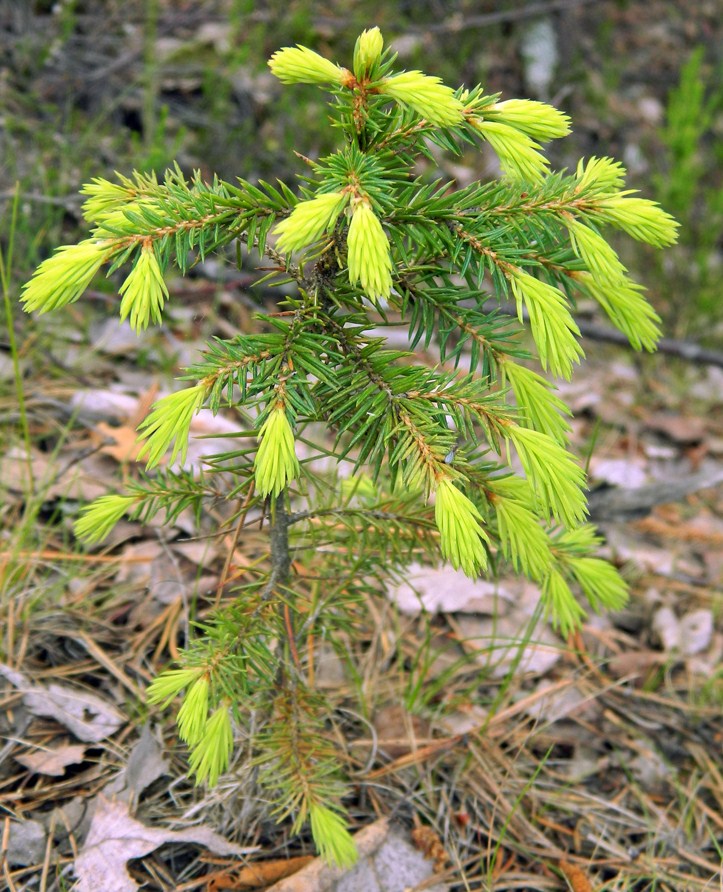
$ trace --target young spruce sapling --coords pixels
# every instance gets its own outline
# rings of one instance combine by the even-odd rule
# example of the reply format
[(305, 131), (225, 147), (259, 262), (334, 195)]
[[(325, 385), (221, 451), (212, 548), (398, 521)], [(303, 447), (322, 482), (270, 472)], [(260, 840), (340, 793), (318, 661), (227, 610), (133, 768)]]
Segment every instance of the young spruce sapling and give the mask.
[[(594, 556), (599, 539), (586, 517), (585, 475), (568, 446), (568, 410), (549, 379), (529, 366), (536, 361), (549, 376), (569, 379), (583, 354), (573, 313), (578, 297), (593, 298), (636, 349), (654, 350), (659, 334), (656, 314), (601, 232), (609, 226), (659, 248), (675, 242), (677, 223), (656, 204), (625, 189), (623, 166), (607, 157), (590, 157), (571, 172), (552, 173), (540, 144), (569, 133), (569, 118), (546, 103), (487, 95), (481, 87), (454, 90), (420, 71), (399, 71), (377, 27), (358, 37), (350, 70), (303, 46), (281, 49), (268, 64), (282, 84), (315, 84), (330, 94), (330, 116), (340, 148), (314, 162), (298, 193), (283, 183), (186, 179), (176, 167), (160, 180), (142, 173), (94, 180), (82, 189), (91, 236), (59, 250), (40, 266), (21, 296), (27, 311), (47, 312), (77, 300), (100, 269), (122, 274), (120, 314), (136, 331), (161, 322), (169, 294), (165, 278), (236, 242), (273, 266), (266, 281), (296, 285), (292, 296), (279, 296), (277, 312), (257, 313), (258, 331), (214, 340), (196, 364), (185, 370), (183, 388), (157, 402), (141, 427), (147, 470), (118, 494), (105, 495), (84, 509), (74, 528), (81, 540), (98, 543), (123, 516), (146, 521), (162, 510), (169, 522), (191, 505), (202, 519), (204, 499), (219, 500), (214, 478), (222, 471), (231, 523), (240, 526), (254, 507), (266, 518), (269, 547), (184, 649), (179, 667), (161, 672), (148, 690), (149, 702), (166, 706), (182, 695), (177, 721), (180, 736), (190, 747), (190, 772), (212, 785), (229, 766), (236, 729), (251, 728), (258, 776), (280, 819), (291, 818), (297, 831), (308, 818), (315, 843), (327, 858), (341, 864), (353, 862), (356, 850), (346, 828), (343, 775), (324, 723), (331, 707), (314, 685), (314, 644), (351, 629), (365, 597), (410, 560), (447, 561), (474, 579), (507, 565), (539, 584), (543, 606), (562, 634), (576, 628), (586, 613), (581, 601), (596, 610), (621, 607), (627, 587), (612, 565)], [(182, 470), (192, 418), (203, 407), (235, 410), (241, 429), (233, 447), (213, 457), (203, 473)], [(440, 150), (454, 155), (486, 141), (499, 158), (501, 178), (464, 186), (429, 176)], [(409, 351), (389, 348), (383, 326), (408, 326)], [(439, 364), (431, 368), (412, 352), (419, 345), (437, 351)], [(489, 304), (514, 301), (517, 320)], [(348, 469), (344, 476), (330, 469), (329, 456)]]

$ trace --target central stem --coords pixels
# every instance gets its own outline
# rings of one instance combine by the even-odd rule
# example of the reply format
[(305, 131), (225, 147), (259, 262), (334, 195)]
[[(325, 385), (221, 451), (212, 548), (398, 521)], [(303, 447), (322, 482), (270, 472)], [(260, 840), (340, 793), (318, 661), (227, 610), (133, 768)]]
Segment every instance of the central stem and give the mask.
[(289, 516), (286, 509), (285, 500), (285, 492), (281, 492), (270, 509), (270, 522), (271, 572), (266, 590), (266, 596), (270, 597), (277, 586), (283, 586), (287, 583), (290, 572), (289, 532)]
[[(271, 599), (277, 591), (286, 587), (290, 576), (289, 528), (291, 519), (286, 509), (284, 490), (272, 505), (269, 516), (271, 521), (270, 532), (271, 572), (264, 593), (264, 599)], [(298, 671), (300, 663), (296, 644), (292, 610), (289, 604), (288, 591), (278, 598), (279, 613), (286, 631), (288, 647), (291, 663)], [(282, 660), (279, 665), (279, 681), (291, 667)], [(293, 673), (287, 672), (290, 680)]]

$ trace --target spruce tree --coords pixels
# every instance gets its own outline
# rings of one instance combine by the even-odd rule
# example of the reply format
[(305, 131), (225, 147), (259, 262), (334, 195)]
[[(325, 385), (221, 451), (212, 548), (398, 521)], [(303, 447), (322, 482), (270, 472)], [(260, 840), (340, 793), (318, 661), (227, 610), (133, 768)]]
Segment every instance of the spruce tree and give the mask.
[[(269, 547), (241, 584), (199, 625), (178, 666), (161, 672), (148, 690), (149, 702), (166, 706), (180, 697), (178, 733), (190, 749), (189, 769), (198, 781), (214, 784), (230, 763), (235, 728), (255, 728), (253, 743), (259, 774), (280, 820), (290, 818), (298, 831), (307, 819), (321, 853), (341, 865), (355, 859), (343, 808), (344, 781), (326, 726), (330, 706), (314, 685), (314, 644), (353, 628), (364, 598), (412, 560), (445, 561), (474, 579), (508, 567), (538, 583), (549, 620), (565, 635), (579, 625), (587, 609), (621, 608), (628, 592), (614, 566), (595, 556), (600, 537), (586, 519), (585, 475), (568, 442), (570, 413), (549, 377), (569, 379), (584, 355), (574, 314), (577, 299), (593, 298), (636, 349), (655, 350), (659, 318), (602, 233), (611, 227), (658, 248), (675, 242), (677, 223), (658, 206), (625, 188), (623, 166), (607, 157), (582, 159), (574, 172), (552, 172), (540, 145), (569, 133), (569, 118), (548, 104), (486, 94), (481, 87), (454, 90), (421, 71), (399, 71), (377, 27), (358, 37), (350, 70), (303, 46), (281, 49), (268, 64), (282, 84), (316, 84), (330, 95), (330, 119), (340, 142), (336, 152), (312, 162), (297, 191), (282, 182), (229, 182), (168, 170), (162, 180), (144, 173), (96, 179), (82, 189), (90, 237), (60, 249), (40, 266), (21, 296), (27, 311), (47, 312), (78, 300), (99, 270), (122, 274), (120, 316), (138, 331), (162, 322), (170, 275), (187, 273), (199, 260), (241, 244), (259, 256), (268, 283), (293, 283), (293, 295), (279, 295), (276, 312), (257, 312), (258, 329), (211, 342), (176, 392), (157, 401), (141, 428), (147, 468), (119, 494), (107, 494), (84, 509), (74, 528), (83, 541), (97, 544), (123, 516), (145, 522), (161, 511), (169, 523), (190, 506), (202, 520), (204, 505), (224, 497), (230, 507), (229, 525), (241, 528), (252, 508), (263, 512)], [(201, 407), (234, 412), (241, 429), (234, 442), (211, 459), (202, 473), (182, 469), (191, 421)], [(462, 187), (432, 175), (439, 151), (455, 155), (486, 142), (498, 156), (502, 176)], [(383, 327), (408, 327), (409, 350), (390, 349)], [(439, 363), (431, 368), (413, 352), (418, 345), (437, 352)], [(518, 318), (501, 310), (512, 301)]]

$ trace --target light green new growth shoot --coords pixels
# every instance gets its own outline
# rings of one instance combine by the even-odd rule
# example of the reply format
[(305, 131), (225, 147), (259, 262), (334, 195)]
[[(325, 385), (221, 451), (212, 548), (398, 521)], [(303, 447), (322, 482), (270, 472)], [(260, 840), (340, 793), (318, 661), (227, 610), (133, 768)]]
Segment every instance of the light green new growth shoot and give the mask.
[[(272, 278), (296, 285), (293, 295), (279, 298), (279, 312), (257, 314), (257, 330), (214, 341), (183, 377), (188, 385), (158, 401), (140, 428), (149, 474), (130, 481), (127, 495), (107, 495), (82, 511), (75, 533), (90, 544), (101, 540), (124, 515), (145, 522), (162, 509), (170, 522), (190, 506), (201, 520), (204, 500), (220, 498), (208, 479), (224, 471), (233, 524), (254, 508), (263, 513), (269, 529), (269, 548), (185, 648), (180, 667), (162, 672), (149, 689), (149, 702), (165, 706), (182, 695), (178, 724), (196, 780), (214, 784), (230, 764), (234, 726), (253, 727), (258, 777), (279, 818), (298, 830), (307, 819), (318, 848), (330, 861), (348, 865), (355, 854), (342, 802), (346, 789), (328, 723), (333, 707), (314, 687), (313, 640), (333, 640), (338, 627), (351, 628), (358, 605), (381, 590), (390, 572), (414, 560), (446, 561), (473, 578), (502, 565), (537, 582), (550, 620), (565, 634), (579, 625), (586, 611), (620, 607), (627, 587), (611, 565), (593, 556), (600, 541), (586, 520), (585, 474), (568, 448), (569, 411), (541, 370), (568, 379), (584, 355), (574, 314), (576, 297), (592, 297), (636, 349), (654, 350), (659, 334), (656, 315), (604, 236), (609, 226), (658, 248), (675, 242), (677, 223), (658, 206), (624, 188), (625, 169), (608, 157), (582, 160), (575, 171), (550, 174), (542, 143), (569, 133), (569, 118), (545, 103), (487, 95), (481, 87), (455, 90), (421, 71), (399, 71), (378, 27), (360, 35), (349, 70), (303, 46), (278, 50), (268, 64), (282, 84), (313, 84), (328, 92), (340, 148), (311, 163), (298, 193), (282, 183), (186, 179), (177, 167), (162, 178), (136, 173), (115, 183), (98, 177), (83, 190), (91, 235), (77, 245), (63, 247), (42, 264), (22, 293), (26, 310), (43, 313), (77, 300), (101, 267), (124, 271), (118, 312), (137, 330), (159, 323), (172, 292), (165, 283), (213, 251), (241, 242), (261, 257)], [(184, 461), (192, 419), (203, 408), (236, 410), (244, 437), (214, 458), (203, 476), (171, 467)], [(455, 153), (486, 143), (499, 155), (502, 178), (459, 186), (433, 177), (438, 150)], [(408, 326), (410, 344), (438, 350), (439, 363), (431, 368), (412, 353), (388, 348), (381, 325)], [(518, 319), (489, 311), (490, 299), (515, 301)], [(341, 479), (328, 464), (329, 452), (357, 475)]]

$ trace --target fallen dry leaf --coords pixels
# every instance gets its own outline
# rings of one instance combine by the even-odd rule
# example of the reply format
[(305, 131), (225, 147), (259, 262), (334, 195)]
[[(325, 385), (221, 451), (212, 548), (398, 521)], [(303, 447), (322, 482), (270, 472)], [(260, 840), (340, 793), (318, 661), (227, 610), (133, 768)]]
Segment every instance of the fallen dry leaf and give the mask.
[(78, 390), (71, 396), (70, 403), (72, 409), (78, 412), (83, 416), (97, 420), (110, 418), (122, 422), (132, 417), (137, 412), (139, 403), (138, 397), (115, 390), (94, 388), (87, 390)]
[(103, 793), (107, 796), (115, 796), (119, 799), (127, 802), (138, 799), (144, 790), (160, 777), (168, 772), (169, 762), (162, 756), (162, 748), (148, 724), (142, 728), (140, 737), (133, 747), (123, 770), (104, 788)]
[(78, 744), (67, 744), (56, 748), (39, 749), (36, 751), (14, 756), (15, 760), (36, 774), (42, 774), (50, 776), (60, 776), (64, 775), (66, 767), (83, 761), (86, 750), (85, 746)]
[(55, 469), (49, 456), (35, 449), (31, 449), (29, 455), (23, 447), (13, 446), (0, 459), (0, 486), (12, 492), (24, 492), (49, 482), (55, 473)]
[(674, 773), (672, 768), (660, 754), (652, 747), (647, 747), (628, 761), (626, 768), (637, 780), (643, 790), (658, 797), (662, 796), (668, 791), (671, 778)]
[(458, 709), (451, 713), (440, 715), (439, 720), (439, 725), (449, 736), (464, 735), (482, 727), (489, 718), (489, 713), (479, 705), (472, 703), (460, 704)]
[(88, 742), (97, 742), (113, 734), (125, 720), (116, 708), (96, 695), (58, 684), (52, 684), (47, 687), (40, 685), (34, 685), (21, 673), (4, 664), (0, 664), (0, 673), (8, 679), (23, 695), (23, 703), (32, 714), (52, 717), (70, 730), (78, 739)]
[(431, 736), (431, 727), (429, 721), (419, 716), (411, 714), (400, 703), (388, 703), (376, 711), (373, 718), (373, 723), (377, 737), (377, 744), (380, 750), (392, 758), (396, 758), (417, 748), (417, 740), (424, 740)]
[(550, 670), (559, 660), (564, 648), (563, 642), (545, 625), (539, 623), (528, 643), (524, 643), (525, 632), (530, 616), (516, 614), (511, 617), (478, 617), (459, 615), (455, 620), (460, 640), (466, 650), (476, 654), (476, 662), (489, 668), (493, 677), (500, 678), (506, 675), (513, 663), (517, 665), (517, 672), (541, 675)]
[(25, 821), (8, 821), (8, 836), (7, 849), (3, 852), (4, 858), (10, 866), (22, 867), (38, 863), (42, 861), (46, 847), (47, 837), (46, 829), (39, 821), (29, 820)]
[[(428, 882), (432, 874), (432, 865), (407, 839), (395, 831), (391, 831), (387, 819), (381, 819), (359, 831), (354, 837), (359, 853), (359, 862), (350, 870), (333, 867), (320, 858), (316, 858), (306, 867), (269, 888), (267, 892), (341, 892), (397, 892)], [(445, 892), (447, 887), (439, 884), (432, 886), (425, 884), (424, 888), (431, 892)]]
[(138, 438), (138, 432), (135, 427), (131, 427), (126, 425), (114, 426), (102, 421), (96, 424), (95, 428), (91, 433), (91, 439), (99, 448), (100, 452), (112, 458), (120, 464), (126, 464), (132, 462), (136, 462), (144, 444)]
[(170, 842), (192, 842), (223, 856), (240, 856), (254, 852), (257, 848), (244, 848), (230, 842), (204, 825), (200, 825), (177, 831), (146, 826), (129, 814), (127, 803), (109, 800), (101, 794), (97, 799), (97, 803), (87, 838), (75, 862), (75, 871), (78, 882), (76, 892), (135, 892), (140, 888), (128, 873), (126, 867), (127, 861), (142, 857), (160, 846)]
[(697, 416), (685, 416), (677, 414), (659, 413), (645, 417), (645, 427), (665, 435), (676, 444), (687, 444), (697, 442), (703, 439), (706, 431), (706, 418)]
[(708, 647), (712, 640), (714, 627), (712, 611), (702, 608), (689, 612), (679, 619), (670, 607), (665, 606), (657, 610), (653, 618), (652, 627), (660, 639), (663, 649), (667, 652), (676, 650), (685, 656), (691, 656), (700, 653)]
[(704, 608), (691, 611), (683, 616), (680, 623), (680, 645), (682, 653), (688, 656), (699, 654), (709, 646), (713, 637), (714, 626), (712, 610)]
[(111, 356), (119, 356), (126, 357), (134, 355), (147, 344), (153, 336), (153, 332), (135, 332), (127, 321), (122, 322), (113, 316), (91, 326), (91, 347), (94, 352), (101, 352)]
[(14, 446), (0, 460), (0, 486), (12, 492), (24, 492), (30, 489), (42, 493), (43, 498), (49, 501), (56, 498), (89, 501), (108, 492), (108, 469), (101, 457), (90, 455), (78, 461), (72, 452), (59, 452), (50, 456), (35, 450), (31, 450), (29, 463), (23, 449)]
[(425, 825), (421, 825), (411, 830), (411, 839), (416, 848), (428, 859), (434, 861), (434, 873), (442, 873), (450, 859), (438, 834), (432, 827)]
[(595, 701), (587, 698), (574, 686), (561, 688), (546, 681), (541, 681), (536, 688), (537, 693), (550, 692), (534, 701), (525, 709), (526, 713), (536, 720), (551, 723), (559, 721), (573, 714), (576, 718), (590, 721), (599, 715), (600, 707)]
[(664, 651), (669, 652), (677, 648), (680, 640), (680, 636), (679, 621), (673, 609), (667, 606), (663, 606), (656, 611), (652, 620), (652, 629), (656, 634)]
[[(331, 865), (320, 858), (315, 858), (310, 864), (290, 877), (282, 880), (270, 888), (267, 892), (327, 892), (344, 874), (346, 870)], [(389, 823), (387, 819), (381, 819), (364, 828), (353, 836), (358, 850), (360, 863), (377, 851), (389, 834)]]
[(190, 596), (194, 577), (189, 574), (189, 578), (185, 579), (170, 549), (157, 540), (150, 539), (129, 545), (123, 549), (120, 560), (120, 566), (115, 580), (119, 583), (130, 583), (138, 587), (146, 587), (154, 598), (161, 603), (170, 604), (179, 598), (184, 592)]
[(593, 456), (590, 463), (589, 471), (591, 479), (626, 489), (636, 489), (643, 486), (647, 480), (647, 475), (644, 462), (637, 458), (629, 459), (618, 458), (600, 459)]
[(655, 668), (667, 662), (668, 657), (658, 651), (646, 650), (639, 651), (634, 650), (620, 653), (609, 658), (605, 667), (608, 673), (614, 678), (624, 678), (629, 681), (645, 677)]
[(494, 615), (504, 612), (514, 597), (500, 584), (483, 580), (471, 580), (464, 574), (449, 567), (436, 568), (412, 563), (405, 572), (405, 581), (389, 591), (389, 597), (404, 614), (417, 615), (423, 610), (430, 613), (452, 613), (461, 612)]

